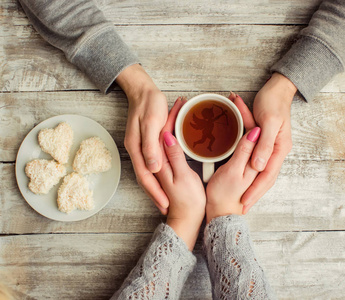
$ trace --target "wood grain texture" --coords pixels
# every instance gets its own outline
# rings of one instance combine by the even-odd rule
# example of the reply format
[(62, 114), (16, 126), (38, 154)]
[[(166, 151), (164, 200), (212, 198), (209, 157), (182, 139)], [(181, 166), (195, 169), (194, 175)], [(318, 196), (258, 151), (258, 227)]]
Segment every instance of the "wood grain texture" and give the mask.
[[(18, 299), (108, 299), (121, 284), (145, 249), (157, 225), (165, 219), (137, 184), (132, 166), (123, 144), (127, 112), (127, 101), (125, 95), (117, 90), (106, 96), (96, 91), (96, 87), (64, 57), (63, 53), (46, 43), (32, 27), (16, 0), (1, 0), (0, 5), (0, 281), (8, 285)], [(321, 0), (243, 0), (239, 1), (193, 0), (129, 0), (125, 1), (95, 0), (107, 18), (113, 22), (118, 32), (140, 58), (146, 70), (166, 95), (170, 107), (178, 96), (184, 95), (190, 98), (207, 90), (227, 96), (230, 89), (238, 92), (250, 107), (256, 94), (269, 76), (269, 68), (289, 49), (301, 29), (306, 26)], [(285, 162), (275, 185), (246, 216), (260, 261), (279, 299), (343, 299), (345, 286), (345, 183), (344, 176), (345, 154), (345, 73), (334, 78), (310, 104), (296, 98), (291, 109), (292, 132), (294, 147)], [(14, 170), (17, 151), (23, 139), (35, 125), (51, 116), (76, 113), (94, 119), (109, 131), (119, 148), (122, 162), (121, 180), (114, 198), (98, 214), (84, 221), (65, 223), (50, 220), (38, 214), (25, 202), (17, 187)], [(195, 251), (198, 261), (196, 268), (188, 280), (181, 299), (211, 300), (211, 289), (208, 271), (202, 256), (200, 235)], [(190, 166), (200, 174), (201, 164), (189, 160)]]
[[(17, 152), (22, 141), (31, 129), (39, 123), (52, 116), (64, 114), (79, 114), (95, 120), (108, 130), (114, 139), (119, 149), (122, 158), (128, 158), (128, 154), (124, 148), (123, 142), (125, 133), (127, 110), (127, 101), (125, 95), (121, 92), (114, 92), (105, 96), (98, 92), (76, 91), (78, 92), (64, 92), (0, 93), (0, 126), (2, 133), (0, 137), (0, 162), (15, 162)], [(343, 160), (345, 156), (345, 143), (341, 136), (345, 136), (345, 93), (319, 93), (314, 102), (308, 103), (296, 98), (293, 103), (291, 113), (292, 131), (294, 146), (288, 158), (302, 160)], [(190, 98), (202, 92), (165, 92), (170, 108), (178, 96), (184, 95)], [(256, 93), (240, 92), (243, 98), (250, 107)], [(223, 96), (228, 96), (230, 92), (220, 92)]]
[[(244, 91), (258, 91), (269, 76), (269, 69), (291, 46), (303, 26), (271, 25), (245, 25), (237, 24), (215, 25), (182, 25), (178, 24), (154, 26), (150, 25), (116, 26), (118, 32), (138, 56), (143, 65), (159, 87), (164, 90), (205, 91), (227, 91), (230, 86), (233, 90)], [(41, 91), (97, 89), (78, 69), (66, 60), (62, 52), (46, 43), (30, 25), (22, 25), (21, 19), (17, 25), (17, 19), (13, 16), (0, 27), (0, 91)], [(344, 83), (345, 74), (338, 76), (322, 90), (329, 92), (345, 91)]]
[[(108, 299), (121, 284), (129, 272), (133, 268), (149, 242), (151, 234), (97, 234), (55, 235), (14, 236), (1, 238), (0, 259), (0, 277), (22, 299), (90, 299)], [(272, 232), (268, 233), (258, 232), (252, 234), (255, 248), (260, 262), (268, 277), (271, 284), (279, 299), (341, 299), (345, 285), (344, 277), (345, 259), (344, 249), (345, 245), (345, 232)], [(201, 242), (199, 241), (194, 252), (198, 259), (197, 267), (188, 279), (183, 291), (181, 299), (211, 299), (210, 283), (205, 262), (202, 257)]]
[[(298, 161), (287, 159), (274, 186), (258, 203), (246, 217), (253, 231), (284, 231), (307, 230), (345, 230), (345, 200), (344, 161)], [(109, 204), (93, 217), (82, 221), (67, 223), (53, 221), (41, 216), (29, 207), (21, 195), (16, 184), (13, 164), (0, 164), (0, 233), (13, 234), (35, 233), (94, 232), (151, 232), (164, 218), (155, 207), (136, 182), (130, 161), (122, 160), (122, 175), (118, 190)], [(200, 172), (201, 167), (199, 163), (192, 162), (190, 166)]]

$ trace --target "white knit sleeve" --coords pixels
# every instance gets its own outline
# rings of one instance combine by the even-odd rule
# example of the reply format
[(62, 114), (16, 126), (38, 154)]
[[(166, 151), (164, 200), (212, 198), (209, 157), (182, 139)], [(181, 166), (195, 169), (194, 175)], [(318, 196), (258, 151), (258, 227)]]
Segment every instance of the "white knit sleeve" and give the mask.
[(257, 260), (254, 251), (247, 224), (242, 216), (233, 215), (214, 218), (205, 228), (204, 237), (204, 250), (211, 278), (213, 299), (261, 299), (259, 300), (276, 299), (266, 278), (264, 273)]
[(115, 293), (111, 299), (127, 300), (132, 299), (141, 299), (160, 300), (167, 299), (172, 300), (179, 299), (184, 283), (193, 269), (196, 263), (196, 257), (188, 249), (187, 245), (179, 238), (171, 227), (165, 224), (161, 224), (157, 228), (148, 247), (135, 267), (128, 276), (119, 290)]

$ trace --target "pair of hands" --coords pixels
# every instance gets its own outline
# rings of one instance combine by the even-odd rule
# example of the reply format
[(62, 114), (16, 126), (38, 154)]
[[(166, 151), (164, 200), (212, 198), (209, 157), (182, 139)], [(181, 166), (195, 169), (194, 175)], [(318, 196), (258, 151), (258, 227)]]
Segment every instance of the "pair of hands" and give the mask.
[[(164, 152), (159, 143), (159, 136), (167, 121), (168, 115), (168, 108), (165, 95), (159, 90), (148, 75), (140, 65), (136, 64), (128, 67), (120, 73), (116, 81), (126, 94), (128, 98), (129, 106), (125, 142), (125, 146), (132, 160), (138, 182), (163, 214), (167, 214), (170, 200), (153, 174), (161, 170)], [(291, 81), (279, 73), (274, 73), (271, 78), (256, 95), (253, 109), (255, 121), (248, 125), (251, 129), (257, 124), (262, 130), (261, 137), (253, 152), (250, 165), (260, 173), (242, 196), (241, 202), (245, 207), (244, 214), (272, 187), (279, 173), (282, 164), (286, 156), (292, 147), (290, 117), (290, 108), (293, 97), (297, 90)], [(241, 110), (242, 105), (238, 105), (244, 119), (249, 112)], [(238, 104), (239, 99), (234, 102)]]
[(247, 132), (240, 141), (231, 159), (217, 170), (210, 180), (205, 191), (204, 187), (198, 175), (188, 166), (182, 149), (175, 138), (172, 133), (177, 115), (179, 110), (182, 106), (184, 101), (178, 98), (170, 113), (166, 124), (162, 131), (161, 143), (164, 148), (164, 156), (161, 170), (156, 175), (163, 189), (166, 193), (170, 201), (167, 223), (185, 242), (191, 251), (194, 247), (205, 212), (207, 223), (216, 217), (232, 214), (242, 214), (243, 206), (241, 203), (241, 197), (256, 178), (259, 172), (252, 167), (250, 162), (250, 158), (254, 149), (255, 143), (258, 139), (261, 131), (259, 127), (250, 127), (255, 124), (251, 113), (240, 97), (232, 93), (229, 98), (235, 103), (242, 113), (245, 127)]

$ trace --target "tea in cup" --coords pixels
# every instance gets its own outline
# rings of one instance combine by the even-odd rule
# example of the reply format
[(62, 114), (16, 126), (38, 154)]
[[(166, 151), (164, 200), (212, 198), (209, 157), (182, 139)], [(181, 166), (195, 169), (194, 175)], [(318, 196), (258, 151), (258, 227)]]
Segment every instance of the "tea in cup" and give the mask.
[(216, 94), (201, 94), (187, 101), (180, 110), (177, 117), (175, 125), (175, 132), (177, 140), (185, 153), (193, 159), (203, 163), (203, 181), (207, 183), (214, 172), (214, 163), (223, 160), (232, 154), (243, 134), (243, 121), (240, 113), (236, 106), (230, 100), (223, 96)]

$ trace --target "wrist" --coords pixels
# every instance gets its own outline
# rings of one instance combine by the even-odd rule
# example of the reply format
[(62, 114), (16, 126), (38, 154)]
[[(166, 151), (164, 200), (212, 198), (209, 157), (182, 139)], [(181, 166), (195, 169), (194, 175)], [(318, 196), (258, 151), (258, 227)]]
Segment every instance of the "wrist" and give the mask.
[(126, 67), (116, 78), (116, 82), (126, 94), (129, 102), (131, 101), (135, 101), (138, 99), (142, 99), (144, 94), (159, 90), (151, 78), (146, 72), (141, 65), (137, 64)]
[(229, 204), (225, 205), (209, 204), (209, 202), (206, 206), (206, 224), (210, 223), (212, 219), (223, 216), (231, 215), (235, 214), (238, 215), (242, 215), (243, 207), (244, 206), (240, 203), (233, 205)]
[(279, 73), (276, 72), (272, 74), (272, 76), (268, 82), (270, 84), (274, 85), (288, 96), (287, 99), (291, 99), (292, 102), (293, 97), (297, 91), (297, 87), (293, 84), (293, 82), (283, 75)]
[(169, 225), (175, 232), (185, 243), (190, 251), (192, 251), (195, 245), (199, 232), (200, 227), (202, 222), (202, 220), (185, 220), (181, 219), (171, 218), (167, 217), (167, 225)]

